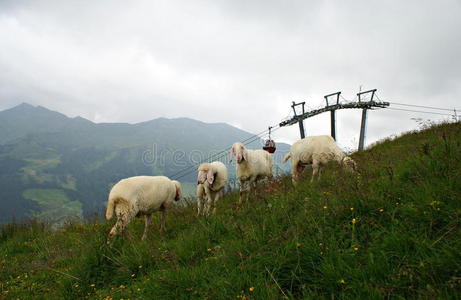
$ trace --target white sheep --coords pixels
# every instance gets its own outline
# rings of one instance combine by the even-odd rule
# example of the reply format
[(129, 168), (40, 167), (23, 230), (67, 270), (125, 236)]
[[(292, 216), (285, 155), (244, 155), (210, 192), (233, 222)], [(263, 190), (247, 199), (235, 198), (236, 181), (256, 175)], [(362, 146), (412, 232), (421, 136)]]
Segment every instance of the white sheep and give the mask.
[(204, 201), (203, 214), (204, 215), (208, 216), (210, 212), (210, 208), (213, 207), (212, 213), (215, 214), (216, 212), (216, 204), (223, 191), (228, 179), (228, 173), (227, 168), (222, 162), (216, 161), (211, 163), (203, 163), (198, 167), (197, 188), (197, 215), (200, 215), (202, 204)]
[(116, 223), (110, 231), (109, 236), (111, 237), (124, 230), (134, 217), (145, 216), (145, 226), (142, 240), (146, 239), (148, 227), (152, 220), (152, 212), (161, 211), (160, 220), (160, 231), (165, 231), (165, 217), (166, 209), (170, 207), (174, 200), (179, 201), (182, 197), (181, 184), (177, 181), (173, 181), (164, 176), (137, 176), (121, 180), (113, 186), (109, 194), (106, 212), (106, 219), (110, 220), (115, 212), (117, 219)]
[(285, 162), (291, 158), (292, 176), (293, 185), (299, 181), (299, 178), (307, 164), (312, 164), (313, 171), (311, 181), (311, 183), (316, 175), (320, 176), (321, 167), (331, 161), (336, 161), (342, 165), (347, 169), (351, 171), (356, 171), (356, 163), (349, 157), (344, 154), (338, 146), (333, 138), (330, 136), (324, 135), (326, 136), (314, 136), (299, 140), (292, 145), (288, 154), (284, 157), (283, 162)]
[(258, 180), (265, 178), (272, 178), (272, 172), (273, 160), (271, 155), (266, 150), (252, 150), (246, 149), (242, 143), (237, 142), (232, 145), (230, 154), (235, 157), (237, 163), (236, 168), (237, 177), (240, 182), (240, 192), (239, 203), (242, 203), (244, 192), (248, 191), (246, 199), (252, 186), (256, 186)]

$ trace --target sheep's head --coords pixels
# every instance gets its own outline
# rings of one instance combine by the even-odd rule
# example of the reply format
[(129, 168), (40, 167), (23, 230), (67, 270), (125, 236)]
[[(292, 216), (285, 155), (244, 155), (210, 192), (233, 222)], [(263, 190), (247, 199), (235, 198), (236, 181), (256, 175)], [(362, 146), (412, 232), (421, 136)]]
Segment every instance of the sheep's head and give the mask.
[(118, 219), (115, 224), (110, 231), (108, 235), (108, 237), (107, 244), (111, 244), (114, 238), (118, 233), (123, 231), (122, 220), (120, 219)]
[(117, 233), (116, 227), (114, 226), (111, 230), (108, 235), (110, 236), (108, 237), (112, 237), (116, 235)]
[(345, 168), (349, 171), (353, 172), (357, 171), (357, 165), (355, 161), (351, 158), (347, 156), (345, 158), (344, 156), (342, 163)]
[(210, 185), (213, 184), (214, 180), (214, 176), (211, 165), (207, 163), (203, 163), (205, 164), (201, 164), (198, 169), (197, 184), (202, 184), (206, 182), (208, 182)]
[(182, 190), (180, 182), (179, 182), (175, 180), (172, 181), (175, 187), (176, 191), (175, 197), (175, 201), (178, 201), (182, 199)]
[(237, 163), (241, 163), (243, 161), (247, 160), (247, 150), (242, 143), (238, 142), (237, 142), (233, 144), (231, 148), (231, 156), (234, 156), (237, 162)]

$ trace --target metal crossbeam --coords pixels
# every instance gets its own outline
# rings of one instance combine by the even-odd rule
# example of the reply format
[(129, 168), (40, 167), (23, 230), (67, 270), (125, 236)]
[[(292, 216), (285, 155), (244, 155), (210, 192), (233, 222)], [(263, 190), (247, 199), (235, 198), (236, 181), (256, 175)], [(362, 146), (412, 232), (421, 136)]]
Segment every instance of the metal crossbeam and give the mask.
[(303, 120), (325, 112), (340, 109), (367, 109), (380, 108), (384, 108), (390, 105), (389, 102), (383, 102), (369, 101), (367, 102), (354, 102), (342, 104), (338, 104), (330, 105), (320, 109), (310, 111), (300, 115), (294, 116), (292, 119), (284, 121), (278, 124), (280, 127), (292, 125), (297, 123), (301, 120)]
[[(367, 117), (367, 110), (375, 108), (384, 108), (390, 105), (390, 102), (374, 101), (374, 97), (376, 93), (377, 89), (373, 89), (357, 93), (358, 102), (353, 102), (342, 104), (339, 103), (339, 99), (341, 92), (334, 93), (324, 96), (326, 102), (326, 106), (320, 109), (304, 112), (304, 102), (296, 104), (294, 101), (292, 104), (294, 114), (293, 118), (279, 123), (280, 127), (292, 125), (298, 123), (300, 128), (301, 139), (305, 138), (303, 120), (328, 111), (331, 111), (331, 135), (336, 141), (336, 110), (341, 109), (362, 109), (362, 116), (359, 141), (358, 149), (363, 151), (365, 143), (365, 137)], [(302, 105), (303, 113), (298, 116), (294, 107), (298, 105)], [(328, 99), (333, 96), (336, 96), (336, 104), (330, 105)], [(372, 93), (369, 101), (363, 101), (363, 95)]]

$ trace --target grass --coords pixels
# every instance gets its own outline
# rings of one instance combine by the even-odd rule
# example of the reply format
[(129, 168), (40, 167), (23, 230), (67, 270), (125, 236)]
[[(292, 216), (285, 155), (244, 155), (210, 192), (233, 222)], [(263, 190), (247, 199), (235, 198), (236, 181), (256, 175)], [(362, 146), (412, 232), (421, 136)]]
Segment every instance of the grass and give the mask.
[(24, 182), (28, 182), (33, 181), (39, 183), (52, 182), (55, 177), (51, 174), (46, 173), (46, 171), (55, 167), (60, 164), (60, 156), (56, 156), (52, 158), (43, 159), (39, 159), (29, 158), (24, 160), (28, 162), (27, 166), (23, 167), (23, 171), (24, 173), (23, 178)]
[[(90, 222), (86, 224), (70, 224), (56, 232), (51, 232), (47, 225), (31, 221), (28, 225), (10, 224), (2, 229), (0, 237), (0, 297), (7, 299), (78, 299), (299, 299), (375, 299), (388, 298), (459, 299), (461, 295), (461, 250), (460, 227), (461, 199), (461, 123), (436, 125), (424, 131), (411, 133), (379, 144), (368, 150), (353, 155), (361, 172), (352, 175), (331, 164), (319, 179), (310, 185), (308, 175), (295, 189), (287, 176), (260, 186), (256, 197), (242, 207), (237, 207), (237, 194), (229, 194), (219, 204), (217, 216), (197, 219), (193, 207), (178, 208), (167, 215), (167, 231), (162, 235), (153, 227), (147, 240), (140, 242), (143, 226), (142, 219), (130, 224), (128, 237), (118, 239), (111, 245), (106, 245), (106, 236), (113, 222)], [(156, 215), (154, 224), (159, 223)]]
[(64, 180), (66, 181), (60, 180), (60, 184), (63, 189), (71, 190), (76, 191), (77, 189), (77, 180), (72, 175), (68, 174)]
[(23, 197), (30, 200), (37, 202), (40, 206), (40, 212), (36, 213), (33, 217), (44, 220), (57, 221), (58, 219), (62, 219), (62, 216), (75, 216), (82, 217), (82, 204), (78, 201), (73, 201), (69, 199), (64, 191), (60, 189), (28, 189), (23, 192)]

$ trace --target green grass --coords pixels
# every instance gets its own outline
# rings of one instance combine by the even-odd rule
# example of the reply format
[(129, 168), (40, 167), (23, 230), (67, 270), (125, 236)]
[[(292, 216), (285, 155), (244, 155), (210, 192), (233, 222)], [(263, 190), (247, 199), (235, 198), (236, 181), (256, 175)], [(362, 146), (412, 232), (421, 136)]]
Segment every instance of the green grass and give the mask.
[[(309, 184), (309, 173), (295, 189), (287, 176), (259, 187), (257, 195), (244, 207), (237, 207), (237, 194), (229, 194), (219, 204), (217, 215), (209, 218), (197, 218), (193, 207), (178, 208), (167, 215), (167, 231), (161, 235), (153, 225), (147, 241), (140, 241), (143, 225), (142, 219), (129, 225), (128, 237), (116, 239), (112, 245), (106, 245), (106, 236), (113, 222), (93, 222), (85, 225), (73, 223), (54, 233), (41, 223), (7, 225), (2, 229), (0, 237), (0, 297), (7, 299), (25, 298), (50, 299), (263, 299), (404, 299), (411, 298), (434, 299), (459, 299), (461, 295), (461, 237), (460, 233), (461, 193), (461, 124), (439, 124), (425, 131), (411, 133), (393, 140), (383, 142), (366, 151), (354, 154), (360, 170), (358, 174), (349, 174), (333, 164), (324, 171), (321, 179)], [(157, 215), (153, 224), (159, 224)]]
[(76, 178), (69, 174), (70, 175), (67, 175), (65, 179), (66, 181), (64, 182), (60, 181), (60, 184), (63, 189), (71, 190), (76, 191), (77, 189), (77, 182)]
[(54, 175), (46, 173), (47, 170), (52, 169), (59, 165), (60, 161), (60, 156), (56, 156), (52, 158), (43, 159), (39, 159), (29, 158), (23, 160), (29, 164), (22, 168), (23, 172), (23, 178), (24, 182), (34, 181), (38, 183), (53, 182), (54, 178)]
[(92, 162), (84, 166), (86, 172), (91, 172), (96, 170), (102, 166), (103, 165), (109, 162), (114, 159), (117, 155), (117, 152), (111, 152), (110, 154), (105, 157), (101, 160), (100, 161)]
[(35, 213), (33, 217), (43, 220), (56, 221), (63, 216), (75, 216), (82, 217), (82, 206), (81, 202), (77, 201), (73, 201), (69, 199), (63, 190), (59, 189), (28, 189), (23, 192), (23, 197), (30, 200), (37, 202), (40, 206), (40, 212)]

